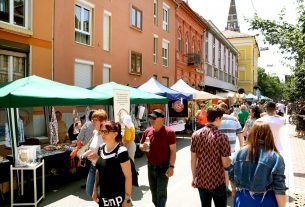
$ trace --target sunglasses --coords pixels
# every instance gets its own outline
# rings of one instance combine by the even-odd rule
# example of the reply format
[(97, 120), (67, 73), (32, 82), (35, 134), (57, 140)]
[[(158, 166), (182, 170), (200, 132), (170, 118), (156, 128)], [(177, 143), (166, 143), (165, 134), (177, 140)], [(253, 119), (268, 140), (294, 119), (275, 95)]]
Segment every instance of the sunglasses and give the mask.
[(100, 133), (106, 135), (107, 135), (111, 132), (118, 132), (114, 130), (99, 130)]
[(149, 117), (149, 119), (154, 120), (156, 120), (156, 117)]

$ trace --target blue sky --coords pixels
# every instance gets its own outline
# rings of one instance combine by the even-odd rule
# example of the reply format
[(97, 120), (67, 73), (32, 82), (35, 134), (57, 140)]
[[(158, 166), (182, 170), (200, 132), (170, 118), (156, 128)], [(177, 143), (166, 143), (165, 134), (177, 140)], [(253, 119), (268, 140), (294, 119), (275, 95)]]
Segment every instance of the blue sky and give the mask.
[[(250, 34), (255, 34), (255, 32), (248, 30), (248, 25), (244, 19), (245, 18), (252, 18), (256, 9), (258, 16), (263, 18), (268, 19), (278, 20), (278, 15), (281, 9), (284, 7), (286, 8), (286, 15), (285, 19), (292, 23), (296, 23), (296, 14), (295, 10), (296, 4), (296, 0), (235, 0), (236, 5), (239, 24), (240, 25), (241, 33)], [(210, 20), (217, 26), (220, 31), (224, 31), (226, 25), (230, 2), (232, 0), (188, 0), (189, 6), (195, 11), (205, 18), (205, 19)], [(260, 36), (257, 39), (259, 47), (264, 47), (268, 46), (269, 50), (265, 51), (261, 51), (261, 56), (259, 59), (259, 66), (265, 68), (268, 73), (274, 74), (278, 75), (282, 80), (285, 74), (290, 74), (290, 70), (285, 66), (281, 63), (283, 59), (281, 55), (277, 53), (277, 47), (274, 46), (264, 45)]]

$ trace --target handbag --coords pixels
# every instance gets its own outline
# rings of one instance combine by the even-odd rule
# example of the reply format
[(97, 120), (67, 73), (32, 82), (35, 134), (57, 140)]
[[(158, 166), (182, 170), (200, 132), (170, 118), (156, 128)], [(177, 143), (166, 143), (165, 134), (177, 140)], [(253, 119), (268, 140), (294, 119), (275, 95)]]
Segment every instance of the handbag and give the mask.
[(90, 145), (93, 139), (93, 135), (85, 146), (84, 144), (77, 152), (76, 156), (81, 160), (83, 154), (88, 150), (89, 150)]

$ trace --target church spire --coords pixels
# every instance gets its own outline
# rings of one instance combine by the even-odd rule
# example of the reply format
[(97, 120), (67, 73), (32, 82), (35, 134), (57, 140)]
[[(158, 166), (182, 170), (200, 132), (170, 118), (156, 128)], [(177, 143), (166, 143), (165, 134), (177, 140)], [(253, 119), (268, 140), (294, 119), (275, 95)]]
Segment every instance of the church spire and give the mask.
[(236, 9), (235, 0), (231, 0), (230, 5), (228, 17), (227, 21), (227, 25), (226, 30), (237, 31), (235, 32), (240, 32), (240, 30), (238, 22), (237, 14)]

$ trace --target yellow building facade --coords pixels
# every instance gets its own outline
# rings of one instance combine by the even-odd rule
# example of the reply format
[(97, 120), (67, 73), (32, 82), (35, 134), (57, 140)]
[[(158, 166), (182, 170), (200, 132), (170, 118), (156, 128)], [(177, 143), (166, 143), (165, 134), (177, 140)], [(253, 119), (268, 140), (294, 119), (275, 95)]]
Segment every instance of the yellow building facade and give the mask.
[(254, 86), (257, 86), (257, 82), (258, 76), (257, 72), (258, 66), (258, 60), (260, 53), (255, 36), (244, 34), (237, 32), (227, 30), (223, 32), (223, 33), (226, 38), (237, 48), (239, 53), (238, 58), (238, 89), (244, 89), (246, 94), (250, 93), (254, 93)]

